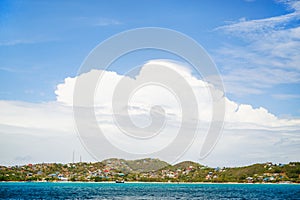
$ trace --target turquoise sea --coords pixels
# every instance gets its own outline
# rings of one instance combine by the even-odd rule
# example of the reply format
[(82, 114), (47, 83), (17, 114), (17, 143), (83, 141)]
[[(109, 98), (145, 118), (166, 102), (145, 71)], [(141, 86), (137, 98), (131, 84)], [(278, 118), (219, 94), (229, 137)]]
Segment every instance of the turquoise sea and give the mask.
[(26, 182), (8, 183), (2, 182), (0, 185), (0, 199), (246, 199), (270, 199), (274, 200), (279, 199), (300, 199), (300, 185), (292, 184), (171, 184), (149, 183), (126, 183), (122, 184), (112, 183), (44, 183)]

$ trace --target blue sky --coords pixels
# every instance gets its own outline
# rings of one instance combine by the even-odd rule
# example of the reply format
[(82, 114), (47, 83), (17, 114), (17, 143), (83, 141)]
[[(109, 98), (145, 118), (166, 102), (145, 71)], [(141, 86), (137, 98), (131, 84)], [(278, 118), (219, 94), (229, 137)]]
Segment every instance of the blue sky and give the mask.
[[(224, 83), (229, 110), (228, 125), (224, 131), (223, 145), (216, 146), (216, 150), (204, 164), (237, 165), (248, 164), (259, 161), (287, 162), (293, 160), (299, 160), (300, 95), (300, 0), (193, 0), (189, 1), (159, 0), (146, 0), (76, 1), (21, 1), (0, 0), (0, 147), (0, 164), (8, 164), (51, 161), (67, 162), (74, 149), (82, 154), (86, 160), (92, 160), (75, 137), (71, 111), (70, 107), (62, 105), (70, 103), (70, 90), (73, 86), (74, 80), (83, 61), (93, 48), (111, 36), (130, 29), (145, 27), (161, 27), (178, 31), (192, 38), (205, 48), (216, 64)], [(149, 60), (166, 59), (181, 60), (172, 54), (156, 50), (144, 50), (123, 56), (111, 65), (110, 70), (117, 73), (107, 73), (111, 80), (117, 80), (134, 66), (146, 64)], [(29, 148), (26, 144), (44, 140), (48, 141)], [(58, 149), (50, 153), (46, 148), (56, 144)], [(67, 149), (64, 140), (71, 140)], [(202, 85), (201, 81), (197, 79), (197, 84)], [(187, 74), (190, 81), (194, 78)], [(173, 66), (174, 64), (166, 62), (165, 64)], [(4, 152), (14, 152), (8, 155)], [(242, 156), (236, 154), (243, 152)]]
[[(80, 1), (1, 1), (0, 7), (1, 13), (0, 51), (1, 55), (0, 64), (1, 88), (0, 98), (8, 100), (19, 100), (33, 102), (42, 102), (56, 99), (54, 91), (57, 84), (62, 82), (67, 76), (75, 76), (78, 68), (85, 57), (97, 44), (115, 34), (128, 29), (151, 26), (169, 28), (179, 31), (191, 37), (201, 44), (209, 53), (215, 61), (221, 73), (225, 74), (238, 67), (230, 60), (224, 61), (220, 49), (233, 45), (240, 48), (247, 47), (249, 42), (238, 36), (216, 28), (236, 22), (242, 19), (251, 20), (263, 19), (287, 14), (294, 12), (286, 3), (273, 1), (254, 1), (232, 0), (227, 2), (221, 1), (164, 1), (148, 1), (92, 1), (88, 3)], [(240, 94), (226, 94), (236, 102), (252, 104), (256, 107), (263, 106), (275, 114), (282, 115), (300, 116), (299, 85), (299, 69), (288, 69), (292, 73), (298, 74), (296, 80), (290, 83), (286, 82), (273, 83), (255, 94), (244, 92)], [(290, 26), (299, 26), (299, 20), (294, 20)], [(259, 66), (252, 66), (250, 62), (247, 68), (255, 68)], [(249, 83), (240, 82), (247, 88)], [(270, 69), (276, 68), (271, 65), (266, 66)]]

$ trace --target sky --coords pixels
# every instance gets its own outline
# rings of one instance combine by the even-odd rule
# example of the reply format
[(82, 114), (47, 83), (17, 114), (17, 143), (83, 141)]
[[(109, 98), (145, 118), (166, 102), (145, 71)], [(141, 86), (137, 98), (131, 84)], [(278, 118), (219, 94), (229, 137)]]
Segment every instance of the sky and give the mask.
[[(11, 1), (1, 0), (0, 5), (0, 154), (0, 164), (7, 165), (43, 162), (71, 162), (73, 150), (86, 161), (95, 160), (86, 150), (77, 135), (72, 112), (72, 94), (76, 78), (83, 77), (78, 71), (85, 58), (97, 45), (112, 36), (126, 30), (145, 27), (158, 27), (171, 29), (182, 33), (192, 38), (204, 48), (216, 64), (224, 84), (225, 91), (226, 115), (223, 133), (211, 154), (199, 162), (212, 166), (235, 166), (269, 161), (280, 162), (299, 161), (300, 143), (300, 1), (292, 0), (232, 0), (224, 2), (220, 0), (202, 1), (146, 1), (61, 1)], [(165, 52), (145, 50), (121, 58), (111, 65), (109, 71), (104, 72), (108, 78), (103, 92), (97, 97), (108, 96), (105, 100), (100, 100), (100, 105), (108, 105), (117, 80), (124, 78), (127, 71), (136, 66), (142, 66), (139, 77), (152, 64), (161, 64), (173, 67), (191, 84), (198, 95), (206, 95), (208, 84), (199, 77), (195, 77), (191, 71), (182, 69), (185, 65), (181, 59)], [(97, 118), (108, 134), (115, 132), (108, 107), (98, 109)], [(151, 89), (137, 98), (137, 103), (153, 99), (160, 99), (156, 90)], [(196, 154), (201, 144), (196, 141), (182, 159), (198, 160)], [(143, 123), (149, 108), (139, 103), (137, 107), (144, 113), (131, 113), (138, 123)], [(203, 116), (200, 120), (205, 124), (210, 115), (206, 109), (210, 104), (208, 100), (198, 104)], [(173, 105), (173, 98), (161, 98), (162, 105)], [(168, 108), (172, 116), (177, 116), (178, 107), (174, 105)], [(111, 138), (117, 145), (121, 145), (120, 140), (116, 135)], [(93, 70), (85, 76), (98, 74), (100, 70)], [(178, 118), (170, 118), (171, 122), (178, 124)], [(199, 130), (199, 142), (203, 135)], [(171, 127), (167, 132), (175, 131)]]

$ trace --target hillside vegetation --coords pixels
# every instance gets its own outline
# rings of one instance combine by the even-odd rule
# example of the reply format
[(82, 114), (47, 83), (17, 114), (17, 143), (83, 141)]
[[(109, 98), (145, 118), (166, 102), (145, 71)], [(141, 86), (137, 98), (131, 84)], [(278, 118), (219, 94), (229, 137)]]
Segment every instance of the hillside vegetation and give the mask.
[(222, 168), (213, 168), (189, 161), (182, 162), (175, 165), (171, 165), (158, 159), (153, 159), (127, 160), (114, 158), (105, 160), (101, 162), (91, 163), (84, 162), (63, 164), (53, 163), (31, 164), (20, 166), (0, 166), (0, 181), (97, 181), (113, 181), (117, 180), (154, 182), (229, 182), (268, 183), (289, 182), (300, 183), (300, 162), (291, 162), (287, 164), (276, 164), (268, 163), (256, 164), (244, 167)]

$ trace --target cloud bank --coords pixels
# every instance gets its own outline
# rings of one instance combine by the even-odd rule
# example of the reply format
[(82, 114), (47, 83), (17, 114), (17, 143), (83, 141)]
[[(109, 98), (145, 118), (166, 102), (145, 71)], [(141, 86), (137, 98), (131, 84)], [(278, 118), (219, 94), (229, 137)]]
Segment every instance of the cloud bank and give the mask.
[(226, 115), (223, 135), (210, 155), (203, 160), (198, 160), (199, 154), (211, 117), (211, 101), (209, 88), (215, 88), (203, 80), (196, 78), (188, 68), (183, 64), (167, 60), (152, 60), (143, 65), (138, 75), (131, 77), (120, 75), (115, 72), (94, 70), (76, 77), (67, 77), (63, 83), (59, 84), (55, 92), (57, 98), (55, 102), (31, 103), (11, 101), (0, 101), (0, 131), (1, 145), (0, 164), (10, 165), (15, 164), (22, 164), (30, 162), (71, 162), (73, 150), (77, 156), (81, 155), (85, 161), (94, 161), (93, 157), (89, 155), (81, 143), (76, 131), (76, 127), (74, 123), (72, 110), (74, 85), (77, 78), (88, 79), (92, 76), (96, 76), (102, 72), (103, 76), (95, 94), (95, 114), (100, 127), (105, 131), (106, 136), (110, 138), (110, 141), (121, 147), (130, 148), (131, 151), (139, 151), (143, 149), (160, 148), (173, 138), (181, 122), (181, 110), (180, 103), (173, 93), (158, 85), (152, 85), (141, 88), (134, 93), (129, 104), (129, 113), (131, 119), (136, 126), (147, 126), (151, 121), (149, 114), (153, 105), (161, 105), (165, 112), (167, 121), (164, 134), (154, 138), (155, 142), (146, 143), (142, 145), (130, 143), (126, 144), (127, 140), (123, 140), (121, 135), (117, 134), (118, 128), (115, 124), (112, 111), (112, 101), (114, 90), (118, 82), (122, 79), (138, 80), (138, 76), (143, 76), (149, 66), (158, 65), (164, 65), (178, 72), (191, 86), (197, 99), (199, 114), (199, 127), (197, 136), (192, 146), (180, 160), (194, 160), (212, 166), (231, 166), (270, 161), (277, 162), (288, 162), (300, 159), (297, 152), (300, 152), (300, 120), (279, 118), (262, 107), (254, 108), (250, 105), (236, 103), (223, 96), (226, 106)]

